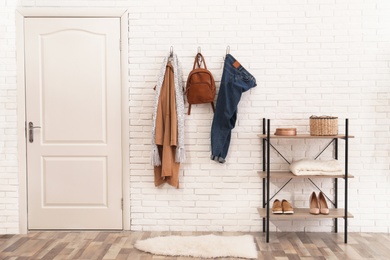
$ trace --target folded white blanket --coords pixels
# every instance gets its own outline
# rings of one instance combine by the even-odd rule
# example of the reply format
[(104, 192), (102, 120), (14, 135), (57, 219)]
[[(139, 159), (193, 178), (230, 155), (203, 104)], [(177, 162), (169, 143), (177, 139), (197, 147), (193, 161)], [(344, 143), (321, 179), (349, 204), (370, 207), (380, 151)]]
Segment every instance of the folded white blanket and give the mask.
[(333, 160), (325, 161), (309, 159), (303, 159), (301, 160), (295, 161), (290, 164), (289, 169), (293, 174), (298, 175), (342, 175), (343, 173), (343, 169), (337, 160)]

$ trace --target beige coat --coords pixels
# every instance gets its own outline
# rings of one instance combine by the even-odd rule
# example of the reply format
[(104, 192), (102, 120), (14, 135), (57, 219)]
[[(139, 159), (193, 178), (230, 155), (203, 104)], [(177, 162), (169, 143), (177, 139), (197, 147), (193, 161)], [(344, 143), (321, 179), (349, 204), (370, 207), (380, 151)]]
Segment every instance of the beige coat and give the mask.
[(179, 179), (178, 179), (180, 163), (175, 162), (175, 157), (178, 138), (178, 123), (176, 111), (176, 100), (173, 68), (170, 62), (168, 62), (163, 82), (161, 89), (157, 108), (156, 125), (156, 135), (155, 140), (161, 160), (161, 166), (154, 166), (154, 174), (155, 186), (158, 186), (166, 182), (172, 186), (179, 188)]

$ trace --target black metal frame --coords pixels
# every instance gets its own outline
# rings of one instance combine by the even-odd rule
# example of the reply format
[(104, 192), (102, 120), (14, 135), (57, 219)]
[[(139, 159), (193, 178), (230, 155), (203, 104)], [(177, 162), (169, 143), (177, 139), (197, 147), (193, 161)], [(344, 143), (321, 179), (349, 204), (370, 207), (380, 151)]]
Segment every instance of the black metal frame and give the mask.
[[(266, 232), (266, 242), (269, 243), (269, 232), (270, 210), (270, 202), (292, 179), (291, 177), (270, 199), (270, 149), (271, 147), (289, 164), (291, 163), (271, 144), (270, 139), (270, 119), (263, 118), (263, 133), (266, 137), (262, 137), (263, 159), (262, 161), (263, 165), (263, 172), (266, 172), (266, 178), (262, 178), (263, 180), (263, 208), (266, 208), (266, 216), (263, 220), (263, 232)], [(345, 190), (344, 199), (345, 203), (344, 216), (344, 242), (347, 243), (347, 239), (348, 200), (348, 148), (349, 130), (348, 128), (349, 122), (347, 118), (345, 121), (345, 138), (341, 138), (345, 140), (345, 174), (344, 178), (345, 182)], [(338, 160), (338, 141), (339, 137), (336, 137), (331, 140), (315, 158), (316, 159), (334, 142), (334, 159)], [(338, 178), (334, 178), (334, 187), (335, 191), (334, 202), (325, 195), (328, 200), (333, 204), (335, 208), (338, 208)], [(334, 228), (336, 234), (338, 231), (338, 222), (336, 217), (334, 220)], [(309, 177), (308, 179), (317, 189), (321, 191), (321, 190)]]

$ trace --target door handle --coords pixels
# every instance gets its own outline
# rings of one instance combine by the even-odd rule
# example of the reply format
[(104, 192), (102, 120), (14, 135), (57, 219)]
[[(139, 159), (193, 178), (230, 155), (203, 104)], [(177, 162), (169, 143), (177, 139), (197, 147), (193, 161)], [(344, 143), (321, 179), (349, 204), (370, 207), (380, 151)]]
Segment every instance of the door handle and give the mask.
[(33, 143), (34, 139), (34, 129), (37, 128), (42, 128), (39, 126), (35, 126), (34, 127), (33, 122), (29, 122), (28, 130), (29, 132), (29, 142), (32, 143)]

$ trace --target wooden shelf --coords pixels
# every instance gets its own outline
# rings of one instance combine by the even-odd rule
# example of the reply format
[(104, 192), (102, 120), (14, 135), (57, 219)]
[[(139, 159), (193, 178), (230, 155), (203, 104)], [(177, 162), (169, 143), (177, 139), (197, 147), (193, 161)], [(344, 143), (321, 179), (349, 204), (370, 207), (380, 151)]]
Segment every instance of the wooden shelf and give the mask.
[[(344, 135), (324, 136), (312, 136), (309, 134), (298, 134), (294, 136), (284, 136), (271, 134), (270, 137), (270, 138), (275, 139), (332, 139), (336, 138), (341, 139), (346, 139), (346, 136)], [(267, 138), (267, 135), (265, 134), (259, 134), (257, 135), (261, 138)], [(354, 138), (354, 136), (349, 135), (348, 138)]]
[[(295, 175), (289, 171), (271, 171), (270, 174), (270, 178), (294, 178), (298, 179), (311, 178), (311, 179), (316, 178), (345, 178), (345, 175), (299, 175), (301, 176)], [(266, 178), (267, 176), (267, 172), (263, 171), (258, 171), (259, 174), (261, 178)], [(354, 176), (349, 174), (348, 173), (348, 178), (354, 178)]]
[[(349, 174), (348, 169), (348, 153), (349, 139), (355, 137), (349, 134), (349, 120), (345, 119), (345, 133), (331, 136), (314, 136), (309, 133), (293, 135), (275, 135), (274, 131), (271, 135), (271, 120), (263, 117), (263, 134), (257, 134), (263, 146), (262, 152), (263, 158), (263, 171), (258, 171), (263, 183), (263, 205), (268, 206), (268, 213), (266, 208), (258, 208), (259, 215), (263, 220), (263, 230), (266, 234), (266, 242), (269, 243), (269, 222), (272, 220), (292, 220), (297, 219), (301, 220), (310, 219), (336, 219), (340, 218), (344, 219), (344, 242), (347, 243), (347, 236), (348, 218), (353, 218), (353, 215), (348, 212), (347, 202), (348, 198), (348, 180), (355, 177)], [(271, 160), (270, 151), (272, 147), (288, 164), (288, 161), (276, 147), (272, 145), (272, 141), (283, 140), (299, 140), (301, 144), (305, 139), (318, 140), (322, 139), (328, 143), (319, 154), (318, 157), (333, 143), (333, 158), (338, 158), (339, 143), (337, 139), (344, 139), (344, 146), (345, 156), (344, 160), (345, 172), (343, 175), (340, 170), (338, 174), (328, 175), (294, 175), (290, 170), (278, 171), (271, 170)], [(272, 214), (271, 201), (292, 179), (309, 179), (320, 191), (321, 189), (314, 183), (313, 179), (334, 179), (333, 185), (335, 192), (334, 202), (337, 206), (338, 194), (338, 178), (344, 179), (344, 193), (345, 209), (341, 208), (331, 208), (328, 215), (316, 215), (310, 214), (310, 208), (294, 208), (294, 214)], [(286, 183), (282, 186), (272, 195), (270, 193), (270, 187), (271, 179), (287, 179)], [(335, 230), (337, 233), (338, 227), (338, 222), (334, 221)], [(293, 146), (293, 143), (288, 146)]]
[[(331, 209), (329, 209), (330, 213), (326, 215), (321, 214), (317, 215), (310, 214), (308, 208), (294, 208), (294, 214), (272, 214), (272, 211), (270, 207), (270, 220), (287, 220), (292, 219), (314, 219), (335, 218), (344, 218), (344, 213), (345, 213), (343, 208)], [(266, 212), (266, 208), (258, 208), (258, 211), (261, 218), (266, 218), (267, 216)], [(353, 215), (348, 212), (347, 217), (349, 218), (353, 218)]]

